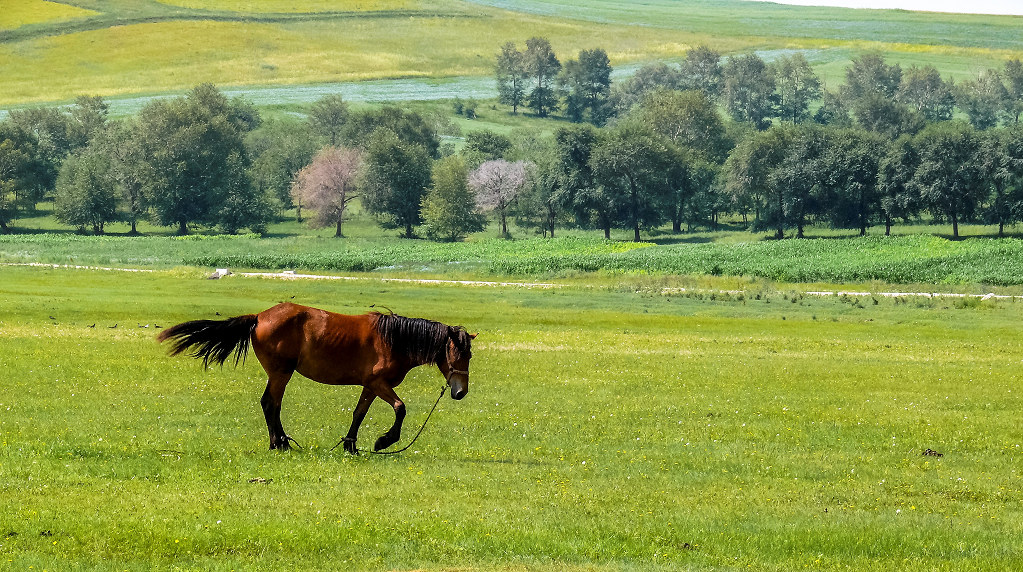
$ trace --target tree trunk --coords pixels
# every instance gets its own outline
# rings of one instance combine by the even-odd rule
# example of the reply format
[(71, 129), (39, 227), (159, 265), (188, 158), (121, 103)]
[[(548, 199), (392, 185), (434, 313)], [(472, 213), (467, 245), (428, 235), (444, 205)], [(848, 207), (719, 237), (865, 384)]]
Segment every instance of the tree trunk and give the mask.
[(885, 225), (886, 229), (885, 232), (885, 236), (890, 236), (892, 223), (891, 220), (891, 216), (886, 214), (885, 217)]
[(413, 238), (413, 231), (412, 226), (409, 222), (407, 225), (406, 223), (405, 234), (405, 238)]
[(336, 223), (336, 227), (335, 238), (341, 238), (343, 237), (342, 230), (342, 225), (343, 219), (339, 216)]
[(136, 235), (138, 234), (137, 227), (137, 222), (135, 218), (133, 217), (130, 222), (131, 226), (130, 234), (132, 235)]
[(183, 220), (181, 220), (178, 224), (178, 234), (181, 235), (188, 235), (187, 221)]
[(951, 218), (952, 218), (953, 228), (953, 237), (955, 240), (959, 240), (958, 221), (957, 215), (953, 214)]
[(503, 209), (500, 214), (501, 221), (502, 235), (507, 236), (509, 235), (507, 225), (506, 218), (506, 214)]

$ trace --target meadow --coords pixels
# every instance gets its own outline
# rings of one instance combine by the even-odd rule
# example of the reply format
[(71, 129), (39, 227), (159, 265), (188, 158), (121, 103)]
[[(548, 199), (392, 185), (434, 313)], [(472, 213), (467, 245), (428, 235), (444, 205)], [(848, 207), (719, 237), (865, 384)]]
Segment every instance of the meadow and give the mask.
[(182, 92), (201, 82), (212, 82), (223, 88), (276, 89), (282, 86), (397, 79), (490, 78), (495, 55), (506, 40), (522, 43), (530, 36), (547, 36), (563, 61), (583, 49), (604, 48), (617, 68), (653, 61), (681, 59), (690, 47), (705, 44), (728, 55), (756, 49), (766, 59), (795, 50), (803, 50), (827, 84), (839, 84), (850, 59), (863, 50), (881, 50), (892, 63), (936, 66), (944, 75), (961, 80), (1023, 54), (1018, 17), (953, 15), (785, 6), (729, 0), (702, 1), (679, 10), (675, 2), (664, 0), (645, 2), (642, 10), (606, 0), (563, 0), (557, 3), (509, 0), (423, 2), (419, 0), (369, 0), (339, 4), (317, 0), (251, 3), (232, 0), (112, 1), (80, 0), (73, 5), (35, 0), (0, 17), (0, 57), (5, 63), (0, 105), (7, 108), (67, 101), (84, 94), (115, 98)]
[[(326, 283), (231, 277), (211, 282), (200, 269), (180, 268), (141, 274), (60, 269), (0, 268), (0, 367), (6, 372), (0, 413), (0, 568), (92, 570), (200, 569), (643, 570), (1005, 570), (1023, 565), (1023, 481), (1018, 462), (1023, 435), (1019, 422), (1023, 305), (1013, 301), (863, 300), (806, 297), (782, 284), (726, 298), (667, 295), (640, 277), (541, 290), (385, 283), (372, 279)], [(329, 451), (349, 425), (358, 390), (293, 379), (284, 402), (284, 427), (305, 448), (287, 453), (270, 452), (258, 400), (265, 380), (254, 358), (239, 368), (203, 370), (195, 359), (167, 357), (154, 334), (179, 321), (261, 311), (284, 299), (346, 313), (360, 313), (382, 304), (402, 314), (436, 319), (477, 331), (469, 396), (459, 403), (445, 398), (413, 449), (390, 458)], [(409, 408), (404, 444), (421, 422), (443, 382), (435, 368), (416, 369), (398, 390)], [(391, 409), (376, 403), (361, 432), (363, 447), (391, 424)]]

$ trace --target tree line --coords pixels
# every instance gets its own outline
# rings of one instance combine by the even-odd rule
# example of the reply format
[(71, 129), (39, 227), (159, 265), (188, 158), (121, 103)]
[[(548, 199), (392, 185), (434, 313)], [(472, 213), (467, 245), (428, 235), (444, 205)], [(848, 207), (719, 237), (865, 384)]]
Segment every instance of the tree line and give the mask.
[[(669, 224), (674, 232), (717, 225), (723, 215), (739, 216), (752, 229), (799, 236), (813, 223), (861, 230), (882, 222), (889, 233), (894, 224), (924, 216), (958, 225), (966, 221), (997, 224), (1000, 232), (1023, 217), (1023, 133), (1018, 122), (1023, 103), (1023, 67), (1017, 59), (958, 84), (942, 79), (933, 67), (903, 69), (874, 53), (859, 54), (846, 70), (845, 83), (833, 92), (826, 90), (803, 55), (797, 52), (767, 63), (755, 53), (724, 57), (705, 46), (692, 49), (681, 63), (645, 65), (625, 81), (612, 83), (610, 61), (602, 49), (586, 50), (562, 64), (545, 38), (530, 38), (522, 52), (511, 41), (499, 49), (495, 69), (500, 104), (552, 119), (553, 133), (519, 130), (505, 135), (481, 129), (468, 134), (460, 151), (440, 142), (445, 120), (394, 106), (353, 110), (338, 96), (328, 96), (311, 105), (304, 120), (266, 119), (246, 100), (227, 98), (211, 84), (200, 85), (184, 96), (150, 102), (134, 117), (110, 121), (102, 98), (81, 97), (71, 107), (15, 110), (0, 125), (0, 229), (6, 231), (20, 210), (52, 197), (57, 220), (83, 231), (102, 233), (107, 223), (148, 221), (186, 233), (196, 226), (234, 232), (244, 228), (259, 232), (289, 209), (315, 226), (331, 226), (340, 237), (348, 206), (356, 199), (386, 228), (399, 229), (402, 236), (454, 240), (484, 228), (490, 214), (507, 236), (510, 223), (549, 237), (559, 228), (628, 229), (633, 235)], [(455, 101), (458, 112), (475, 118), (479, 105)]]

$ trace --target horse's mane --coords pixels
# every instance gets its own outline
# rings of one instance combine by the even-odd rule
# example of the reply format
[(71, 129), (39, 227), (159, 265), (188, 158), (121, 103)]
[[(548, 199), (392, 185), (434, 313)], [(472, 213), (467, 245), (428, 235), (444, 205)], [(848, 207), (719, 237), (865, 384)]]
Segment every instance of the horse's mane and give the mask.
[(454, 333), (454, 339), (457, 347), (463, 353), (469, 351), (471, 339), (465, 329), (459, 326), (451, 327), (439, 322), (417, 318), (410, 318), (398, 315), (373, 312), (377, 317), (376, 327), (377, 331), (394, 352), (407, 355), (409, 359), (417, 363), (424, 364), (435, 362), (446, 349), (449, 332)]

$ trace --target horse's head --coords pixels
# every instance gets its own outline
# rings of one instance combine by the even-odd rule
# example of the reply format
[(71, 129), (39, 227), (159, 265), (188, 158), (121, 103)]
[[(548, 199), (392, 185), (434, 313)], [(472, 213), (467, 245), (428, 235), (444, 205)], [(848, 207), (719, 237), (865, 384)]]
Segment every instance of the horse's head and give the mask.
[(456, 400), (464, 398), (468, 391), (469, 363), (471, 356), (471, 341), (475, 338), (475, 334), (470, 334), (460, 327), (449, 327), (449, 332), (446, 352), (447, 380), (451, 388), (451, 397)]

